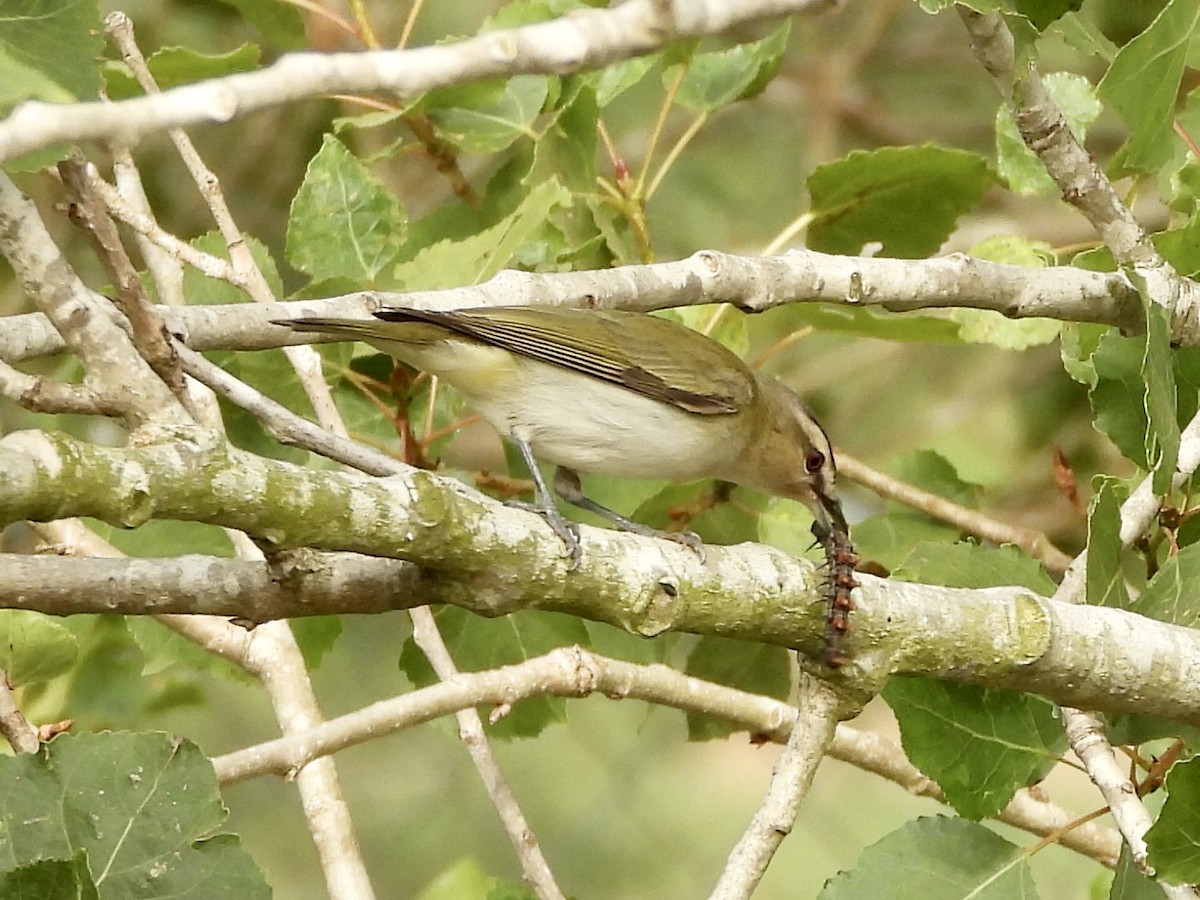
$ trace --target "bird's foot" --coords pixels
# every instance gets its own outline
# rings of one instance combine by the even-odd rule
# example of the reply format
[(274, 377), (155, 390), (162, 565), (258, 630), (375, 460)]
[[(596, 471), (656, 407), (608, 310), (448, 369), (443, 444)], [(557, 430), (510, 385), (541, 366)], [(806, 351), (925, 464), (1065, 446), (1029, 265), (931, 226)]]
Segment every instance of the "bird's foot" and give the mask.
[(555, 507), (513, 499), (505, 502), (506, 506), (535, 513), (542, 517), (553, 531), (559, 536), (565, 546), (569, 564), (568, 568), (572, 570), (578, 567), (582, 556), (582, 549), (580, 532), (577, 524), (566, 519)]
[(657, 531), (656, 536), (666, 540), (681, 544), (694, 552), (702, 565), (706, 562), (706, 548), (701, 538), (697, 533), (690, 531), (677, 532)]

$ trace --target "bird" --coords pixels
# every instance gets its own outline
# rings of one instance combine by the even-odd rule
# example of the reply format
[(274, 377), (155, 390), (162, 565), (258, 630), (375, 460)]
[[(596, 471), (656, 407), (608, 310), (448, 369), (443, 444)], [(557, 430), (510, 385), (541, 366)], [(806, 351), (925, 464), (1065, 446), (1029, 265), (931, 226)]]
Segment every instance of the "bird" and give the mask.
[(535, 502), (520, 505), (539, 513), (562, 540), (573, 568), (583, 553), (578, 527), (562, 516), (538, 466), (538, 460), (557, 466), (553, 489), (567, 502), (597, 514), (622, 530), (666, 538), (691, 546), (703, 557), (703, 547), (695, 534), (664, 533), (633, 521), (589, 499), (582, 489), (579, 473), (676, 481), (718, 479), (804, 503), (814, 516), (813, 533), (822, 544), (849, 531), (836, 488), (836, 466), (830, 440), (806, 403), (779, 380), (754, 370), (723, 344), (669, 319), (640, 312), (528, 306), (496, 306), (443, 311), (390, 307), (374, 311), (372, 319), (308, 317), (272, 321), (293, 331), (360, 340), (459, 389), (471, 407), (517, 448), (535, 481)]

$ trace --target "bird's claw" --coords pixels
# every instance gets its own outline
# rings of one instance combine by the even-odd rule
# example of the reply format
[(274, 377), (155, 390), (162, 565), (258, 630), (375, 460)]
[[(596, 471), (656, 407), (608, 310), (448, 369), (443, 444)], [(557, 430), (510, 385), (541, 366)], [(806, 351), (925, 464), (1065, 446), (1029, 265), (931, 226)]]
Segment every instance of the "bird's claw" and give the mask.
[(565, 546), (565, 556), (569, 559), (568, 570), (577, 569), (582, 557), (582, 547), (579, 527), (576, 523), (566, 520), (556, 508), (513, 499), (505, 502), (507, 506), (535, 513), (540, 516), (562, 541)]
[(690, 531), (685, 531), (681, 532), (661, 532), (660, 536), (668, 540), (681, 544), (694, 552), (702, 565), (706, 562), (706, 550), (703, 541), (697, 533)]

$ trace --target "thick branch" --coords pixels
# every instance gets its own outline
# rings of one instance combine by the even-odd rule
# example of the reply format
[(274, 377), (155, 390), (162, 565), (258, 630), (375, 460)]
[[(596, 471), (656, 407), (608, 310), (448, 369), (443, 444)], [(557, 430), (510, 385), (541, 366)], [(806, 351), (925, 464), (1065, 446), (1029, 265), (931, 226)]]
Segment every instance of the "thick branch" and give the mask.
[[(584, 527), (584, 556), (578, 569), (570, 572), (558, 538), (533, 515), (504, 507), (455, 482), (421, 471), (385, 478), (309, 470), (219, 446), (204, 448), (188, 442), (164, 443), (137, 449), (92, 446), (63, 435), (25, 432), (0, 440), (0, 521), (86, 515), (129, 527), (153, 517), (204, 521), (242, 529), (278, 550), (306, 546), (410, 559), (426, 566), (423, 598), (398, 598), (400, 606), (435, 597), (488, 616), (539, 607), (603, 621), (646, 636), (673, 630), (741, 637), (819, 652), (824, 615), (821, 574), (812, 564), (760, 545), (710, 549), (705, 565), (685, 548), (637, 536)], [(1061, 704), (1117, 712), (1137, 712), (1200, 724), (1200, 684), (1190, 674), (1200, 668), (1200, 633), (1114, 609), (1058, 604), (1017, 588), (962, 590), (887, 581), (862, 576), (853, 662), (841, 676), (870, 694), (893, 671), (1036, 691)]]

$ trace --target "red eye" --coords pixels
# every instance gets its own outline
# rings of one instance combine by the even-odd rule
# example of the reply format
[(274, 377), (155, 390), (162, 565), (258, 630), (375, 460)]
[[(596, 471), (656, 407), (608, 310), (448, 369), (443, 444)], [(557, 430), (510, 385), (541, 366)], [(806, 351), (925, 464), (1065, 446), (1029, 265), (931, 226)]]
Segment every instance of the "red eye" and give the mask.
[(825, 456), (820, 451), (814, 450), (807, 455), (805, 462), (805, 468), (808, 473), (816, 473), (822, 468), (825, 462)]

